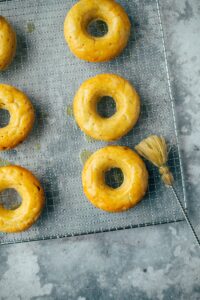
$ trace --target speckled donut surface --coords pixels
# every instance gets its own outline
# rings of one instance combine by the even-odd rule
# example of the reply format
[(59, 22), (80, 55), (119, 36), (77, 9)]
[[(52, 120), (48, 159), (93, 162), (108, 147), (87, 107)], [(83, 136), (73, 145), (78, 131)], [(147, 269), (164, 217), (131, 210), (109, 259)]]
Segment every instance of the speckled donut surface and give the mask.
[(10, 120), (8, 125), (0, 129), (0, 150), (4, 150), (8, 149), (13, 148), (24, 140), (32, 129), (34, 123), (35, 115), (33, 107), (30, 101), (26, 95), (22, 92), (15, 88), (11, 86), (3, 84), (0, 84), (0, 109), (4, 109), (9, 111), (10, 116)]
[[(99, 62), (108, 61), (119, 55), (123, 50), (126, 47), (130, 34), (131, 23), (127, 15), (122, 6), (117, 3), (113, 0), (81, 0), (73, 6), (67, 15), (64, 24), (64, 35), (70, 49), (74, 55), (81, 59), (91, 62)], [(88, 25), (95, 20), (102, 20), (108, 25), (108, 31), (103, 37), (95, 37), (89, 34), (87, 30)]]
[(42, 188), (39, 182), (33, 174), (29, 171), (21, 167), (17, 166), (7, 166), (3, 167), (0, 167), (0, 192), (6, 189), (14, 189), (18, 192), (22, 199), (22, 203), (17, 209), (13, 210), (9, 210), (5, 209), (1, 204), (0, 207), (0, 232), (18, 232), (23, 231), (29, 228), (32, 224), (36, 222), (41, 212), (44, 205), (44, 193)]
[(16, 51), (16, 45), (17, 41), (16, 39), (16, 35), (12, 27), (4, 17), (0, 16), (0, 71), (4, 70), (9, 66), (12, 61)]
[[(146, 192), (148, 184), (148, 173), (145, 165), (142, 159), (133, 151), (129, 147), (115, 146), (108, 146), (97, 151), (89, 157), (84, 166), (82, 174), (82, 179), (83, 189), (86, 196), (91, 202), (96, 207), (109, 212), (118, 212), (127, 210), (135, 206), (144, 196)], [(121, 186), (115, 189), (108, 186), (105, 182), (105, 172), (112, 168), (120, 168), (122, 171), (124, 176), (124, 180)]]
[[(117, 140), (129, 132), (135, 126), (140, 114), (140, 99), (137, 93), (131, 84), (125, 79), (117, 75), (111, 74), (100, 74), (85, 81), (80, 87), (75, 96), (73, 106), (74, 116), (81, 130), (93, 138), (98, 140), (109, 141)], [(97, 111), (97, 103), (103, 96), (110, 96), (115, 100), (116, 106), (116, 113), (108, 118), (101, 117)]]

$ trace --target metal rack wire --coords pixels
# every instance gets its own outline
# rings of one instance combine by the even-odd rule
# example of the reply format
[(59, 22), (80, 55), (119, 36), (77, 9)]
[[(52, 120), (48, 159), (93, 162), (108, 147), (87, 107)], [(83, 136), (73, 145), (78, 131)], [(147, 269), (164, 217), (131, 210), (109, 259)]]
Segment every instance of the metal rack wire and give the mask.
[[(170, 190), (166, 190), (162, 185), (156, 170), (152, 166), (148, 165), (150, 176), (149, 190), (144, 200), (136, 207), (128, 212), (116, 214), (108, 214), (93, 207), (83, 195), (81, 184), (81, 176), (82, 164), (79, 156), (85, 151), (93, 151), (107, 144), (99, 142), (88, 140), (78, 128), (70, 112), (74, 94), (81, 83), (89, 77), (104, 72), (117, 73), (131, 81), (141, 96), (142, 106), (141, 118), (135, 128), (126, 136), (116, 143), (132, 147), (147, 135), (154, 133), (164, 135), (172, 144), (169, 162), (175, 178), (177, 192), (186, 207), (183, 179), (178, 146), (173, 104), (169, 80), (163, 34), (159, 8), (157, 0), (136, 0), (132, 1), (122, 0), (120, 2), (126, 10), (132, 22), (132, 31), (129, 44), (122, 55), (111, 62), (99, 64), (91, 64), (77, 60), (69, 51), (63, 37), (63, 21), (67, 12), (76, 1), (72, 0), (51, 0), (45, 1), (31, 0), (0, 1), (0, 8), (1, 14), (8, 18), (15, 28), (18, 36), (18, 46), (16, 58), (10, 68), (5, 72), (0, 74), (0, 81), (16, 86), (28, 94), (36, 110), (37, 118), (34, 130), (28, 139), (14, 150), (1, 153), (1, 164), (13, 163), (21, 165), (33, 171), (41, 181), (46, 192), (46, 206), (41, 218), (29, 231), (18, 234), (0, 234), (0, 244), (61, 237), (107, 231), (180, 221), (183, 217)], [(3, 201), (9, 196), (5, 193)]]

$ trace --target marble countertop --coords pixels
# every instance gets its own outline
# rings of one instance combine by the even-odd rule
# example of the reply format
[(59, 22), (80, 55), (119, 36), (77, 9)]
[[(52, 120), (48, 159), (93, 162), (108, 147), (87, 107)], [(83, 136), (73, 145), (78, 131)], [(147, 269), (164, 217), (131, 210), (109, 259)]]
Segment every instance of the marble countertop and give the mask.
[[(0, 246), (0, 299), (22, 300), (35, 299), (84, 300), (110, 299), (121, 300), (155, 300), (159, 299), (164, 300), (175, 299), (196, 300), (200, 299), (200, 252), (185, 221), (177, 224), (164, 225), (74, 238), (59, 240)], [(200, 237), (200, 187), (199, 183), (200, 173), (199, 163), (200, 157), (200, 59), (199, 51), (200, 47), (200, 0), (160, 0), (162, 11), (163, 23), (166, 36), (168, 56), (172, 81), (173, 94), (175, 99), (178, 118), (178, 125), (183, 156), (189, 214)]]

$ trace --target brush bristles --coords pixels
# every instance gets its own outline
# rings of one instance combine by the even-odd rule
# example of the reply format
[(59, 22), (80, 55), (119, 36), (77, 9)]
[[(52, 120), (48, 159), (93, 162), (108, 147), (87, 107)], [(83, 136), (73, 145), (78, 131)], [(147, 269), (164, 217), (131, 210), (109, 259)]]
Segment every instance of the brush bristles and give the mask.
[(152, 162), (155, 166), (160, 167), (166, 164), (167, 160), (167, 146), (164, 138), (153, 135), (151, 136), (150, 136), (138, 144), (135, 148), (140, 155), (144, 157), (148, 160)]
[(163, 137), (159, 137), (154, 135), (151, 135), (135, 147), (136, 151), (142, 156), (151, 162), (156, 166), (158, 167), (163, 180), (166, 185), (172, 185), (174, 180), (172, 175), (168, 167), (166, 166), (168, 158), (167, 147), (166, 141)]

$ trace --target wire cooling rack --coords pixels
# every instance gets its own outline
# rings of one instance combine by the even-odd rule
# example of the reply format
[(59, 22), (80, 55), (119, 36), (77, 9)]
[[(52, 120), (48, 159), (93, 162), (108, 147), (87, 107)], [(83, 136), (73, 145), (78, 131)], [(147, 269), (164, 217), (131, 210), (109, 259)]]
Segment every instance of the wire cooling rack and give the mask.
[[(80, 61), (71, 54), (65, 42), (63, 35), (63, 23), (66, 13), (77, 2), (73, 0), (50, 0), (46, 1), (38, 0), (12, 0), (0, 2), (0, 11), (13, 25), (16, 30), (18, 41), (17, 54), (13, 63), (7, 71), (0, 74), (0, 81), (17, 87), (24, 91), (30, 98), (36, 110), (37, 118), (33, 132), (25, 142), (13, 150), (1, 153), (0, 165), (6, 165), (11, 163), (21, 165), (29, 169), (39, 178), (46, 192), (46, 205), (41, 217), (35, 225), (27, 231), (19, 234), (0, 234), (0, 243), (8, 243), (46, 239), (99, 232), (166, 223), (182, 220), (182, 215), (170, 190), (166, 189), (162, 184), (156, 169), (147, 163), (150, 175), (149, 190), (144, 200), (133, 209), (123, 213), (111, 214), (98, 210), (89, 203), (83, 193), (81, 183), (82, 162), (88, 154), (107, 144), (87, 138), (79, 129), (74, 120), (72, 112), (72, 102), (76, 91), (82, 82), (88, 78), (97, 74), (107, 72), (116, 73), (130, 80), (140, 95), (142, 103), (142, 110), (139, 122), (131, 132), (116, 143), (126, 145), (132, 148), (145, 137), (153, 133), (164, 135), (171, 144), (170, 158), (169, 163), (174, 175), (178, 194), (186, 206), (181, 164), (178, 146), (173, 104), (171, 94), (159, 7), (157, 0), (137, 0), (131, 1), (125, 0), (119, 1), (124, 7), (132, 21), (132, 31), (128, 46), (120, 57), (108, 63), (94, 64)], [(10, 201), (10, 191), (1, 195), (1, 202)]]

